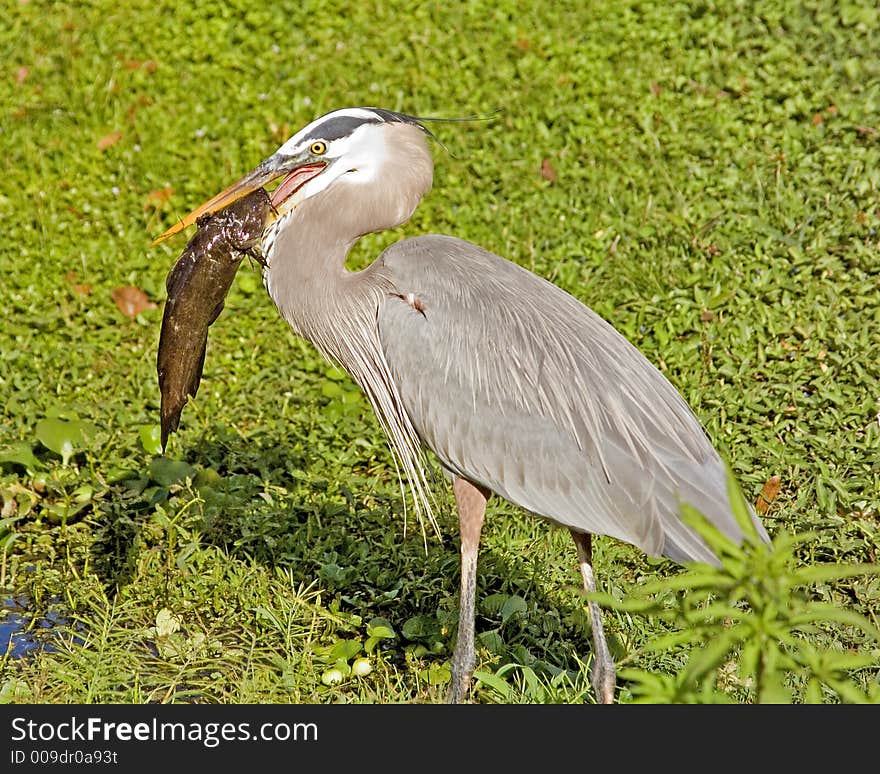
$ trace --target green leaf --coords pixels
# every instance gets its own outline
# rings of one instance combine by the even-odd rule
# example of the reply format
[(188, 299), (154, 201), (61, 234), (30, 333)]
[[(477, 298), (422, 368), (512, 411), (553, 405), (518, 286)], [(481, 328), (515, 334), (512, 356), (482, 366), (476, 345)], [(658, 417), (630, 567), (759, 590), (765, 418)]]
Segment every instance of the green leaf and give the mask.
[(500, 615), (502, 609), (508, 597), (508, 594), (497, 593), (486, 596), (482, 599), (479, 604), (481, 610), (485, 615), (494, 617)]
[(819, 583), (865, 575), (880, 575), (880, 564), (866, 564), (815, 564), (798, 568), (796, 576), (800, 584)]
[(215, 470), (211, 468), (204, 468), (197, 471), (193, 479), (193, 485), (196, 489), (211, 488), (216, 488), (223, 480), (222, 476)]
[(768, 672), (760, 682), (758, 693), (758, 702), (768, 704), (786, 704), (791, 703), (791, 693), (784, 685), (778, 672)]
[(353, 639), (344, 639), (337, 642), (330, 651), (329, 660), (334, 661), (340, 660), (347, 662), (361, 652), (362, 648), (362, 644), (359, 640)]
[(822, 695), (821, 682), (814, 677), (809, 680), (805, 694), (804, 701), (805, 704), (822, 704)]
[(725, 535), (700, 512), (685, 502), (681, 509), (681, 517), (683, 521), (694, 529), (706, 542), (713, 551), (722, 558), (729, 557), (742, 560), (745, 555), (742, 548)]
[(827, 652), (821, 655), (821, 661), (824, 668), (828, 670), (843, 672), (853, 671), (867, 667), (880, 666), (878, 659), (876, 654), (866, 654), (842, 652)]
[(755, 522), (744, 498), (736, 477), (729, 464), (725, 463), (727, 474), (727, 489), (728, 499), (735, 517), (745, 536), (751, 539), (754, 544), (758, 545), (760, 540)]
[(514, 690), (503, 678), (491, 673), (480, 670), (473, 672), (473, 677), (478, 687), (488, 687), (498, 692), (507, 701), (511, 700), (515, 695)]
[(94, 435), (94, 426), (81, 420), (67, 420), (59, 418), (45, 418), (36, 425), (36, 434), (38, 439), (44, 446), (62, 457), (62, 465), (66, 467), (71, 457), (75, 454), (87, 448)]
[(347, 373), (343, 370), (335, 366), (331, 366), (325, 369), (324, 374), (327, 378), (333, 381), (338, 382), (347, 380), (349, 378)]
[(14, 444), (0, 453), (0, 464), (13, 464), (22, 466), (28, 474), (32, 475), (41, 467), (39, 462), (34, 455), (31, 446), (23, 442)]
[(418, 615), (410, 618), (405, 621), (402, 627), (402, 633), (405, 638), (409, 640), (414, 641), (437, 636), (440, 628), (436, 618), (423, 615)]
[(506, 647), (503, 639), (499, 632), (495, 630), (490, 630), (479, 633), (478, 639), (482, 645), (495, 655), (504, 655)]
[(341, 386), (336, 382), (329, 381), (324, 381), (321, 386), (321, 394), (325, 397), (332, 399), (340, 399), (344, 392)]
[(367, 626), (367, 633), (369, 637), (376, 639), (393, 639), (397, 636), (391, 624), (387, 619), (380, 617), (376, 617), (371, 620)]
[(192, 479), (196, 472), (196, 468), (183, 461), (171, 459), (166, 457), (157, 457), (151, 461), (149, 468), (151, 480), (163, 487), (168, 487), (181, 482), (188, 478)]
[(811, 604), (805, 612), (792, 616), (791, 621), (792, 626), (800, 626), (806, 623), (811, 623), (819, 621), (825, 621), (846, 624), (860, 629), (873, 639), (880, 640), (880, 632), (868, 619), (853, 611), (830, 604), (817, 602)]
[(645, 652), (660, 652), (675, 649), (683, 645), (698, 643), (703, 639), (700, 633), (690, 630), (685, 631), (672, 633), (653, 638), (644, 646)]
[(435, 686), (444, 685), (449, 683), (451, 679), (451, 670), (447, 662), (442, 664), (431, 664), (428, 669), (420, 671), (420, 676), (427, 681), (430, 685)]
[(510, 595), (503, 604), (501, 610), (501, 616), (502, 622), (507, 622), (513, 616), (519, 613), (523, 614), (527, 612), (528, 608), (526, 601), (521, 597), (517, 595)]
[(738, 625), (719, 633), (715, 639), (704, 647), (693, 651), (690, 655), (687, 665), (680, 675), (686, 684), (700, 680), (709, 672), (718, 667), (726, 660), (729, 653), (740, 640), (744, 630), (743, 625)]
[(149, 454), (154, 455), (158, 455), (162, 454), (161, 441), (161, 429), (159, 425), (141, 425), (138, 430), (140, 442), (145, 451)]

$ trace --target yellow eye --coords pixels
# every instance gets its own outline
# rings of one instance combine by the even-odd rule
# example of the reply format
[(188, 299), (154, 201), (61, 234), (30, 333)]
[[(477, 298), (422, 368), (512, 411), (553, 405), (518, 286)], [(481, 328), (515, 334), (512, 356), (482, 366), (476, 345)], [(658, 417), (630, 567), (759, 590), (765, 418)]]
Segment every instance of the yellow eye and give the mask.
[(311, 153), (318, 156), (323, 154), (327, 151), (327, 146), (325, 142), (321, 141), (316, 141), (311, 144), (310, 149)]

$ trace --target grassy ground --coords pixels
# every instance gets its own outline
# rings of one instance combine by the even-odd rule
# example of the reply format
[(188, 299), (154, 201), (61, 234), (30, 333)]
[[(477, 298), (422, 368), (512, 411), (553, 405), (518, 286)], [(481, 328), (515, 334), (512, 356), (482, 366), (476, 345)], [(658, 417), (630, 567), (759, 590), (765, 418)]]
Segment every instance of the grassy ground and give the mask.
[[(270, 153), (299, 126), (335, 107), (366, 104), (445, 117), (504, 109), (494, 122), (438, 125), (435, 187), (406, 227), (362, 240), (351, 261), (361, 266), (392, 240), (429, 231), (473, 240), (554, 280), (615, 324), (681, 389), (752, 499), (773, 474), (783, 485), (765, 520), (772, 535), (814, 530), (797, 562), (874, 562), (879, 547), (880, 201), (880, 11), (861, 2), (627, 2), (479, 3), (176, 2), (3, 0), (6, 22), (0, 30), (0, 226), (0, 310), (0, 489), (3, 499), (1, 584), (6, 604), (0, 698), (36, 702), (364, 702), (434, 701), (441, 697), (454, 635), (458, 577), (454, 519), (441, 484), (443, 542), (403, 529), (402, 501), (385, 444), (364, 398), (281, 323), (254, 270), (242, 268), (210, 340), (204, 381), (164, 459), (155, 452), (158, 405), (155, 360), (166, 275), (183, 241), (150, 247), (152, 237)], [(481, 672), (476, 701), (588, 701), (589, 632), (569, 537), (495, 501), (488, 519), (478, 592)], [(609, 612), (607, 624), (619, 663), (674, 675), (688, 655), (684, 649), (647, 650), (668, 625), (656, 617)], [(619, 600), (678, 569), (608, 539), (598, 539), (596, 563), (601, 586)], [(876, 620), (880, 589), (876, 577), (816, 583), (808, 595)], [(844, 625), (819, 627), (811, 636), (844, 651), (864, 652), (868, 645)], [(149, 302), (133, 318), (123, 315), (112, 294), (125, 285), (143, 290)], [(875, 683), (876, 669), (854, 677)]]

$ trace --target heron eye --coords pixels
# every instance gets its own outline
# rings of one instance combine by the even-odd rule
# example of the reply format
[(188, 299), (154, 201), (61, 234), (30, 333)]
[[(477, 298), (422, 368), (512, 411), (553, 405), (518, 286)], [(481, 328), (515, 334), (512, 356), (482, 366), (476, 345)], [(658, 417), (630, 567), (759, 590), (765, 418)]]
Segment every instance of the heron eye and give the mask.
[(327, 146), (325, 142), (321, 141), (315, 141), (310, 145), (310, 150), (313, 155), (323, 155), (327, 150)]

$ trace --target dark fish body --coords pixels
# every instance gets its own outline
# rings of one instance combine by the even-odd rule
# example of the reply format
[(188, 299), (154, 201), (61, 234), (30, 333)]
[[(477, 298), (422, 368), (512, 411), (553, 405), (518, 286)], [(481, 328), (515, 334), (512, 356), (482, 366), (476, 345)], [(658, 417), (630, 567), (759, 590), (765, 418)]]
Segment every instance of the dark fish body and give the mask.
[(166, 277), (167, 301), (164, 309), (158, 350), (157, 367), (161, 398), (161, 443), (164, 451), (169, 433), (177, 430), (182, 410), (189, 397), (195, 397), (199, 386), (204, 364), (209, 326), (216, 320), (224, 306), (225, 299), (243, 257), (255, 248), (261, 238), (267, 214), (272, 207), (265, 189), (258, 189), (218, 212), (199, 219), (197, 231)]

